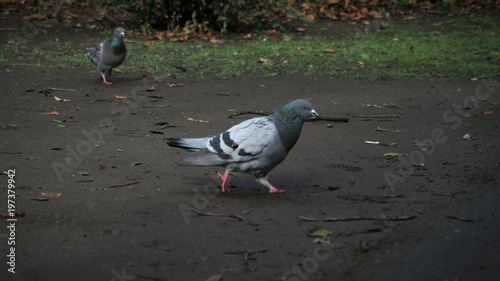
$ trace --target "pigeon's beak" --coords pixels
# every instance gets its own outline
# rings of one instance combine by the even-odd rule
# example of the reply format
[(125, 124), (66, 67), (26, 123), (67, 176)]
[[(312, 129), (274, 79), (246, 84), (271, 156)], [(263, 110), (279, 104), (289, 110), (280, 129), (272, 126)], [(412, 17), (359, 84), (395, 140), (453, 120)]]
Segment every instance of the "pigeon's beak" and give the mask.
[(311, 111), (312, 116), (318, 117), (319, 115), (313, 108)]

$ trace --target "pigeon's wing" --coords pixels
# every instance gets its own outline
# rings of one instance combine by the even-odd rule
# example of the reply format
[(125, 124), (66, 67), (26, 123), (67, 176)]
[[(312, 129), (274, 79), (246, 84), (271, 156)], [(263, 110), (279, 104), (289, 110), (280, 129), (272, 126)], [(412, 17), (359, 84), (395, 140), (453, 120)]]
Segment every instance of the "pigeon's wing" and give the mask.
[(206, 149), (201, 150), (193, 154), (189, 157), (179, 162), (179, 164), (190, 165), (223, 165), (231, 163), (242, 163), (258, 159), (262, 156), (262, 152), (267, 146), (272, 145), (279, 140), (276, 127), (269, 117), (260, 117), (248, 120), (234, 126), (223, 133), (207, 140), (206, 145)]
[(87, 52), (86, 53), (86, 54), (89, 58), (90, 61), (96, 65), (100, 62), (102, 53), (103, 52), (104, 44), (107, 41), (102, 41), (104, 42), (99, 43), (95, 48)]

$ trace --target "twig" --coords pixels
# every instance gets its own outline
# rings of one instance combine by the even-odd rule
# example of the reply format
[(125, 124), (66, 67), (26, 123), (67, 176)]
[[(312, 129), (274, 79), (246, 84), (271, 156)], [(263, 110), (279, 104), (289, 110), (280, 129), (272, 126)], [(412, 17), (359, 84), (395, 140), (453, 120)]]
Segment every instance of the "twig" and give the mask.
[(397, 133), (406, 131), (404, 130), (391, 130), (383, 128), (377, 127), (378, 128), (374, 129), (374, 131), (387, 132), (392, 132)]
[(123, 184), (112, 185), (107, 188), (113, 188), (127, 186), (139, 183), (139, 181), (136, 181), (134, 182)]
[(396, 143), (383, 143), (376, 141), (377, 142), (373, 141), (365, 141), (366, 144), (372, 144), (386, 146), (392, 146), (397, 147), (398, 144)]
[(68, 89), (58, 88), (48, 87), (44, 90), (51, 91), (57, 91), (70, 92), (74, 92), (78, 90), (74, 89)]
[(201, 216), (214, 216), (229, 217), (233, 217), (241, 221), (243, 221), (243, 218), (241, 216), (233, 214), (223, 214), (207, 213), (203, 213), (198, 211), (194, 209), (191, 209), (191, 211)]
[(475, 222), (475, 220), (473, 219), (466, 218), (452, 215), (448, 215), (445, 217), (453, 219), (457, 219), (464, 222)]
[(76, 181), (80, 183), (83, 182), (93, 182), (93, 180), (91, 179), (89, 180), (78, 180)]
[[(342, 117), (334, 117), (322, 116), (318, 116), (316, 117), (312, 117), (307, 121), (313, 121), (311, 122), (318, 121), (341, 122), (348, 122), (350, 118)], [(248, 114), (266, 116), (270, 115), (273, 113), (263, 111), (253, 110), (244, 110), (236, 112), (235, 112), (229, 115), (228, 118), (231, 118), (239, 116)]]
[[(18, 211), (20, 212), (15, 212), (14, 215), (14, 217), (23, 217), (25, 216), (25, 212), (23, 211)], [(8, 217), (8, 218), (12, 217), (10, 213), (3, 213), (1, 214), (0, 215), (2, 217)]]
[(266, 252), (266, 250), (264, 249), (248, 250), (248, 249), (247, 250), (231, 251), (227, 251), (222, 253), (225, 254), (233, 255), (237, 254), (246, 254), (259, 253)]
[(338, 122), (349, 122), (349, 118), (345, 117), (337, 117), (319, 116), (315, 116), (317, 117), (312, 117), (307, 121), (321, 121)]
[(364, 118), (397, 118), (402, 119), (402, 115), (395, 115), (389, 114), (385, 114), (383, 115), (352, 115), (353, 117)]
[(408, 216), (386, 217), (362, 217), (334, 218), (328, 217), (323, 219), (311, 218), (302, 216), (298, 216), (297, 218), (302, 220), (316, 222), (327, 222), (348, 221), (354, 221), (367, 220), (388, 221), (398, 221), (411, 220), (416, 218), (419, 216)]
[(396, 118), (362, 118), (364, 119), (360, 119), (360, 121), (395, 121), (399, 119)]
[(264, 116), (270, 115), (273, 113), (261, 111), (255, 110), (243, 110), (241, 111), (235, 112), (228, 116), (228, 118), (236, 117), (237, 116), (249, 114), (255, 115), (259, 115)]

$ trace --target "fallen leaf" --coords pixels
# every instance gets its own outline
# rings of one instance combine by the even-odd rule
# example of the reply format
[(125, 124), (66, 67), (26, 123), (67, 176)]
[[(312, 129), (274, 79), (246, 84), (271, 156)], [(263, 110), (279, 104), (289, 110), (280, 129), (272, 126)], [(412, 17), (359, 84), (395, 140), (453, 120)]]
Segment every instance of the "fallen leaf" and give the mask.
[(263, 63), (264, 65), (269, 64), (270, 60), (269, 59), (261, 58), (260, 58), (258, 62), (259, 63)]
[(210, 38), (210, 42), (213, 43), (223, 43), (223, 41), (215, 38)]
[(218, 274), (216, 275), (214, 275), (205, 280), (206, 281), (218, 281), (222, 280), (222, 275)]
[(358, 62), (359, 67), (365, 67), (365, 64), (363, 62), (359, 61)]
[(188, 117), (184, 117), (189, 121), (204, 123), (209, 123), (209, 121), (203, 120), (199, 120)]
[(327, 49), (323, 50), (323, 53), (334, 53), (336, 52), (332, 49)]
[(59, 120), (55, 119), (54, 119), (51, 121), (58, 123), (63, 123), (64, 121)]
[(71, 100), (67, 99), (63, 99), (56, 96), (54, 96), (54, 98), (57, 102), (61, 101), (65, 102), (69, 102)]
[(121, 96), (115, 95), (115, 98), (118, 99), (127, 99), (127, 97), (125, 96)]
[(306, 31), (305, 30), (305, 28), (297, 28), (296, 30), (300, 32)]
[(384, 156), (399, 157), (403, 155), (404, 154), (398, 153), (386, 153), (382, 155), (384, 155)]
[(99, 164), (98, 167), (98, 169), (106, 169), (107, 168), (106, 165), (102, 164)]
[(316, 237), (313, 241), (313, 243), (318, 244), (330, 244), (330, 237), (326, 236), (327, 237)]
[(37, 14), (32, 14), (34, 15), (24, 16), (23, 19), (32, 20), (45, 20), (46, 18), (45, 16)]
[(137, 162), (133, 162), (129, 165), (134, 166), (135, 166), (143, 164), (143, 161), (135, 161)]
[(48, 112), (44, 114), (46, 115), (58, 115), (60, 114), (56, 111), (51, 111), (53, 112)]
[(77, 171), (77, 174), (81, 176), (87, 176), (91, 174), (87, 171)]
[(244, 39), (248, 39), (252, 38), (252, 35), (253, 34), (249, 33), (241, 37)]
[(291, 38), (293, 37), (285, 37), (284, 36), (283, 41), (287, 42), (293, 39)]
[(49, 198), (58, 198), (62, 196), (62, 193), (49, 193), (41, 192), (41, 196)]
[(167, 85), (170, 87), (179, 87), (184, 85), (181, 83), (177, 84), (168, 82)]
[(281, 32), (275, 29), (269, 29), (271, 30), (266, 30), (265, 33), (272, 34), (280, 34)]
[(333, 231), (322, 228), (317, 228), (313, 229), (308, 232), (308, 236), (315, 237), (326, 237), (332, 234), (332, 232)]
[(492, 111), (486, 111), (482, 113), (485, 115), (491, 114), (494, 112)]
[(145, 91), (156, 91), (156, 88), (153, 86), (149, 87), (151, 88), (146, 88)]

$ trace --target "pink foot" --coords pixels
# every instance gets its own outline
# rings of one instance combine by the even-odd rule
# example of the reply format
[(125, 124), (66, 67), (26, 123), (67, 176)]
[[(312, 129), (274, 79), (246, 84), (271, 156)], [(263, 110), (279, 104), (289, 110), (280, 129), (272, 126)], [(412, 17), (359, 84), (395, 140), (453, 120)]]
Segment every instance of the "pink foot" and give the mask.
[(270, 193), (285, 193), (285, 190), (280, 190), (276, 188), (271, 184), (268, 182), (267, 177), (267, 176), (257, 179), (258, 181), (259, 182), (270, 189)]
[(216, 174), (222, 179), (222, 192), (230, 192), (230, 191), (226, 184), (227, 183), (227, 179), (229, 174), (229, 170), (226, 170), (224, 174), (225, 175), (223, 175), (219, 173)]
[(104, 77), (103, 79), (103, 84), (107, 85), (111, 85), (112, 83), (113, 82), (108, 82)]

